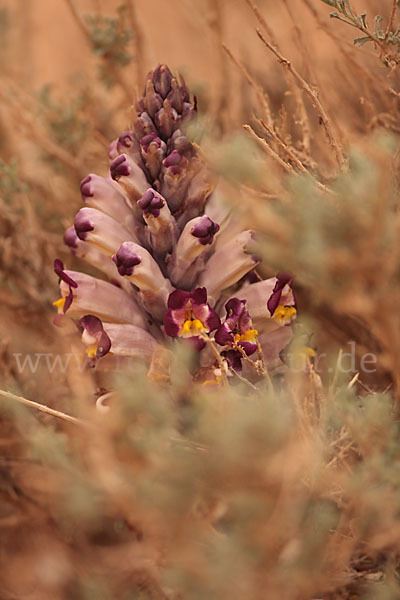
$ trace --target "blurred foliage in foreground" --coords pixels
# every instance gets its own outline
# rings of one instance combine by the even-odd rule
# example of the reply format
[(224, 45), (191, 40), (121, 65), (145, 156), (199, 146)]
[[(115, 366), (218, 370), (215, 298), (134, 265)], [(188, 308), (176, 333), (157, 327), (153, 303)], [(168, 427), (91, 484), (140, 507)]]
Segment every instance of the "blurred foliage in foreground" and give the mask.
[[(352, 597), (355, 591), (374, 589), (374, 598), (395, 597), (397, 574), (397, 543), (400, 527), (399, 431), (389, 394), (366, 394), (362, 398), (339, 377), (330, 391), (323, 391), (317, 379), (305, 374), (290, 377), (284, 389), (259, 396), (240, 385), (221, 392), (191, 387), (179, 354), (173, 390), (154, 388), (142, 374), (120, 376), (110, 411), (102, 415), (90, 413), (91, 423), (61, 432), (33, 417), (28, 408), (15, 411), (15, 405), (5, 405), (11, 435), (19, 437), (19, 445), (3, 459), (4, 483), (16, 490), (19, 509), (16, 513), (11, 497), (2, 502), (3, 521), (13, 515), (24, 533), (16, 542), (13, 526), (6, 528), (2, 548), (24, 565), (16, 583), (13, 569), (2, 571), (2, 584), (24, 596), (35, 583), (41, 597), (80, 598), (266, 598)], [(5, 468), (12, 466), (12, 480)]]

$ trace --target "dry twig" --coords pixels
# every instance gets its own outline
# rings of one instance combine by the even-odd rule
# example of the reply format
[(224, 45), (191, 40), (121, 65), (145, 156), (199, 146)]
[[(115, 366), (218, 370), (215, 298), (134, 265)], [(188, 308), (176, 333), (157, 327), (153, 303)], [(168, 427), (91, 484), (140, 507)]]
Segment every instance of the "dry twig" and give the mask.
[(383, 44), (384, 48), (386, 48), (388, 40), (394, 21), (397, 9), (397, 0), (393, 0), (393, 3), (391, 12), (387, 28), (385, 35), (385, 38)]
[(259, 29), (257, 29), (257, 34), (266, 47), (275, 55), (280, 63), (285, 67), (286, 67), (301, 87), (309, 97), (314, 107), (318, 113), (325, 128), (330, 144), (333, 148), (339, 165), (341, 169), (345, 169), (347, 166), (347, 161), (344, 155), (343, 150), (336, 137), (330, 120), (318, 97), (316, 90), (313, 90), (293, 66), (290, 61), (283, 56), (263, 35)]
[(236, 59), (229, 48), (224, 44), (221, 45), (230, 58), (240, 71), (247, 81), (255, 91), (257, 98), (264, 110), (266, 119), (268, 123), (272, 128), (273, 125), (273, 121), (269, 104), (269, 100), (267, 94), (261, 87), (252, 77), (249, 73), (247, 69)]
[(86, 427), (92, 427), (93, 425), (88, 422), (49, 407), (23, 397), (15, 395), (10, 392), (8, 392), (0, 389), (0, 396), (13, 400), (44, 413), (63, 420), (74, 424)]

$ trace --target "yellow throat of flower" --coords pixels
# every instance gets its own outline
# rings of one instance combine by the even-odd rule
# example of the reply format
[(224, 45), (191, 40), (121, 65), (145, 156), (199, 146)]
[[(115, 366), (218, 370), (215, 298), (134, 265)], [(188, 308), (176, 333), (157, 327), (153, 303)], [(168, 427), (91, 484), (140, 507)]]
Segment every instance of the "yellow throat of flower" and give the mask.
[(58, 314), (62, 314), (63, 312), (64, 307), (66, 299), (67, 298), (63, 297), (53, 302), (52, 304), (57, 308)]
[(182, 326), (181, 330), (179, 334), (182, 337), (193, 337), (198, 335), (203, 332), (207, 332), (208, 330), (199, 319), (190, 320), (192, 319), (187, 319)]
[(296, 316), (297, 312), (295, 306), (289, 306), (279, 305), (275, 310), (272, 318), (277, 321), (282, 325), (286, 324), (292, 321)]
[(96, 357), (98, 347), (97, 343), (94, 343), (86, 347), (85, 351), (88, 357), (91, 359)]
[(234, 340), (236, 344), (240, 342), (250, 342), (254, 343), (255, 341), (256, 336), (258, 335), (258, 331), (254, 329), (249, 329), (243, 334), (235, 334)]

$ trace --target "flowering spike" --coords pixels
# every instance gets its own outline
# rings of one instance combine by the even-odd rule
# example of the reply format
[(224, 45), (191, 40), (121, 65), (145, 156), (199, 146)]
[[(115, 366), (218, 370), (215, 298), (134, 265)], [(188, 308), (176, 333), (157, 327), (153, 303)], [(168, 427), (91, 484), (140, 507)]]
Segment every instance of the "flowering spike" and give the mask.
[[(109, 282), (81, 273), (65, 270), (60, 260), (55, 261), (55, 270), (60, 279), (61, 298), (55, 304), (59, 312), (58, 321), (65, 314), (82, 319), (83, 335), (91, 362), (101, 359), (112, 365), (113, 355), (150, 358), (166, 351), (157, 343), (172, 337), (188, 339), (195, 349), (200, 350), (207, 344), (208, 348), (199, 361), (207, 382), (215, 384), (226, 380), (230, 367), (238, 371), (242, 368), (242, 359), (253, 354), (260, 343), (269, 366), (279, 361), (279, 354), (291, 338), (291, 322), (296, 313), (295, 301), (290, 287), (291, 279), (282, 274), (270, 280), (243, 284), (226, 303), (226, 316), (222, 322), (212, 307), (222, 308), (224, 290), (235, 285), (254, 269), (259, 260), (252, 254), (253, 231), (240, 231), (237, 222), (221, 203), (217, 185), (195, 147), (185, 136), (185, 122), (197, 113), (196, 99), (192, 101), (184, 79), (173, 75), (166, 65), (158, 65), (146, 78), (143, 96), (134, 101), (135, 111), (131, 128), (121, 133), (109, 147), (110, 171), (105, 178), (90, 173), (81, 183), (81, 194), (85, 206), (77, 213), (74, 223), (64, 234), (64, 241), (74, 255), (84, 259), (103, 273)], [(259, 366), (249, 358), (243, 362), (243, 370), (254, 364), (258, 374)], [(150, 327), (158, 341), (147, 331)]]

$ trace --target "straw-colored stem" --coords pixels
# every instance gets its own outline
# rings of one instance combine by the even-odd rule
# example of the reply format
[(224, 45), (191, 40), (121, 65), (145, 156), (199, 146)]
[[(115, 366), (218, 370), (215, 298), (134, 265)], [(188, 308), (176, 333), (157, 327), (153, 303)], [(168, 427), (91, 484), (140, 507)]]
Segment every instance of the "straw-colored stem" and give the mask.
[(330, 120), (318, 97), (316, 90), (313, 90), (293, 66), (291, 62), (282, 55), (263, 35), (261, 31), (257, 29), (257, 34), (266, 47), (273, 53), (281, 64), (289, 71), (300, 86), (309, 97), (314, 107), (318, 113), (325, 128), (330, 144), (334, 150), (338, 163), (341, 169), (345, 169), (347, 166), (347, 162), (342, 149), (336, 137)]
[(399, 0), (393, 0), (392, 8), (387, 28), (386, 30), (384, 42), (383, 43), (385, 49), (386, 47), (390, 33), (392, 29), (397, 9), (397, 1)]
[(10, 399), (40, 411), (44, 413), (63, 420), (77, 425), (87, 427), (91, 427), (92, 425), (90, 422), (84, 421), (76, 417), (67, 414), (36, 402), (0, 389), (0, 396)]

